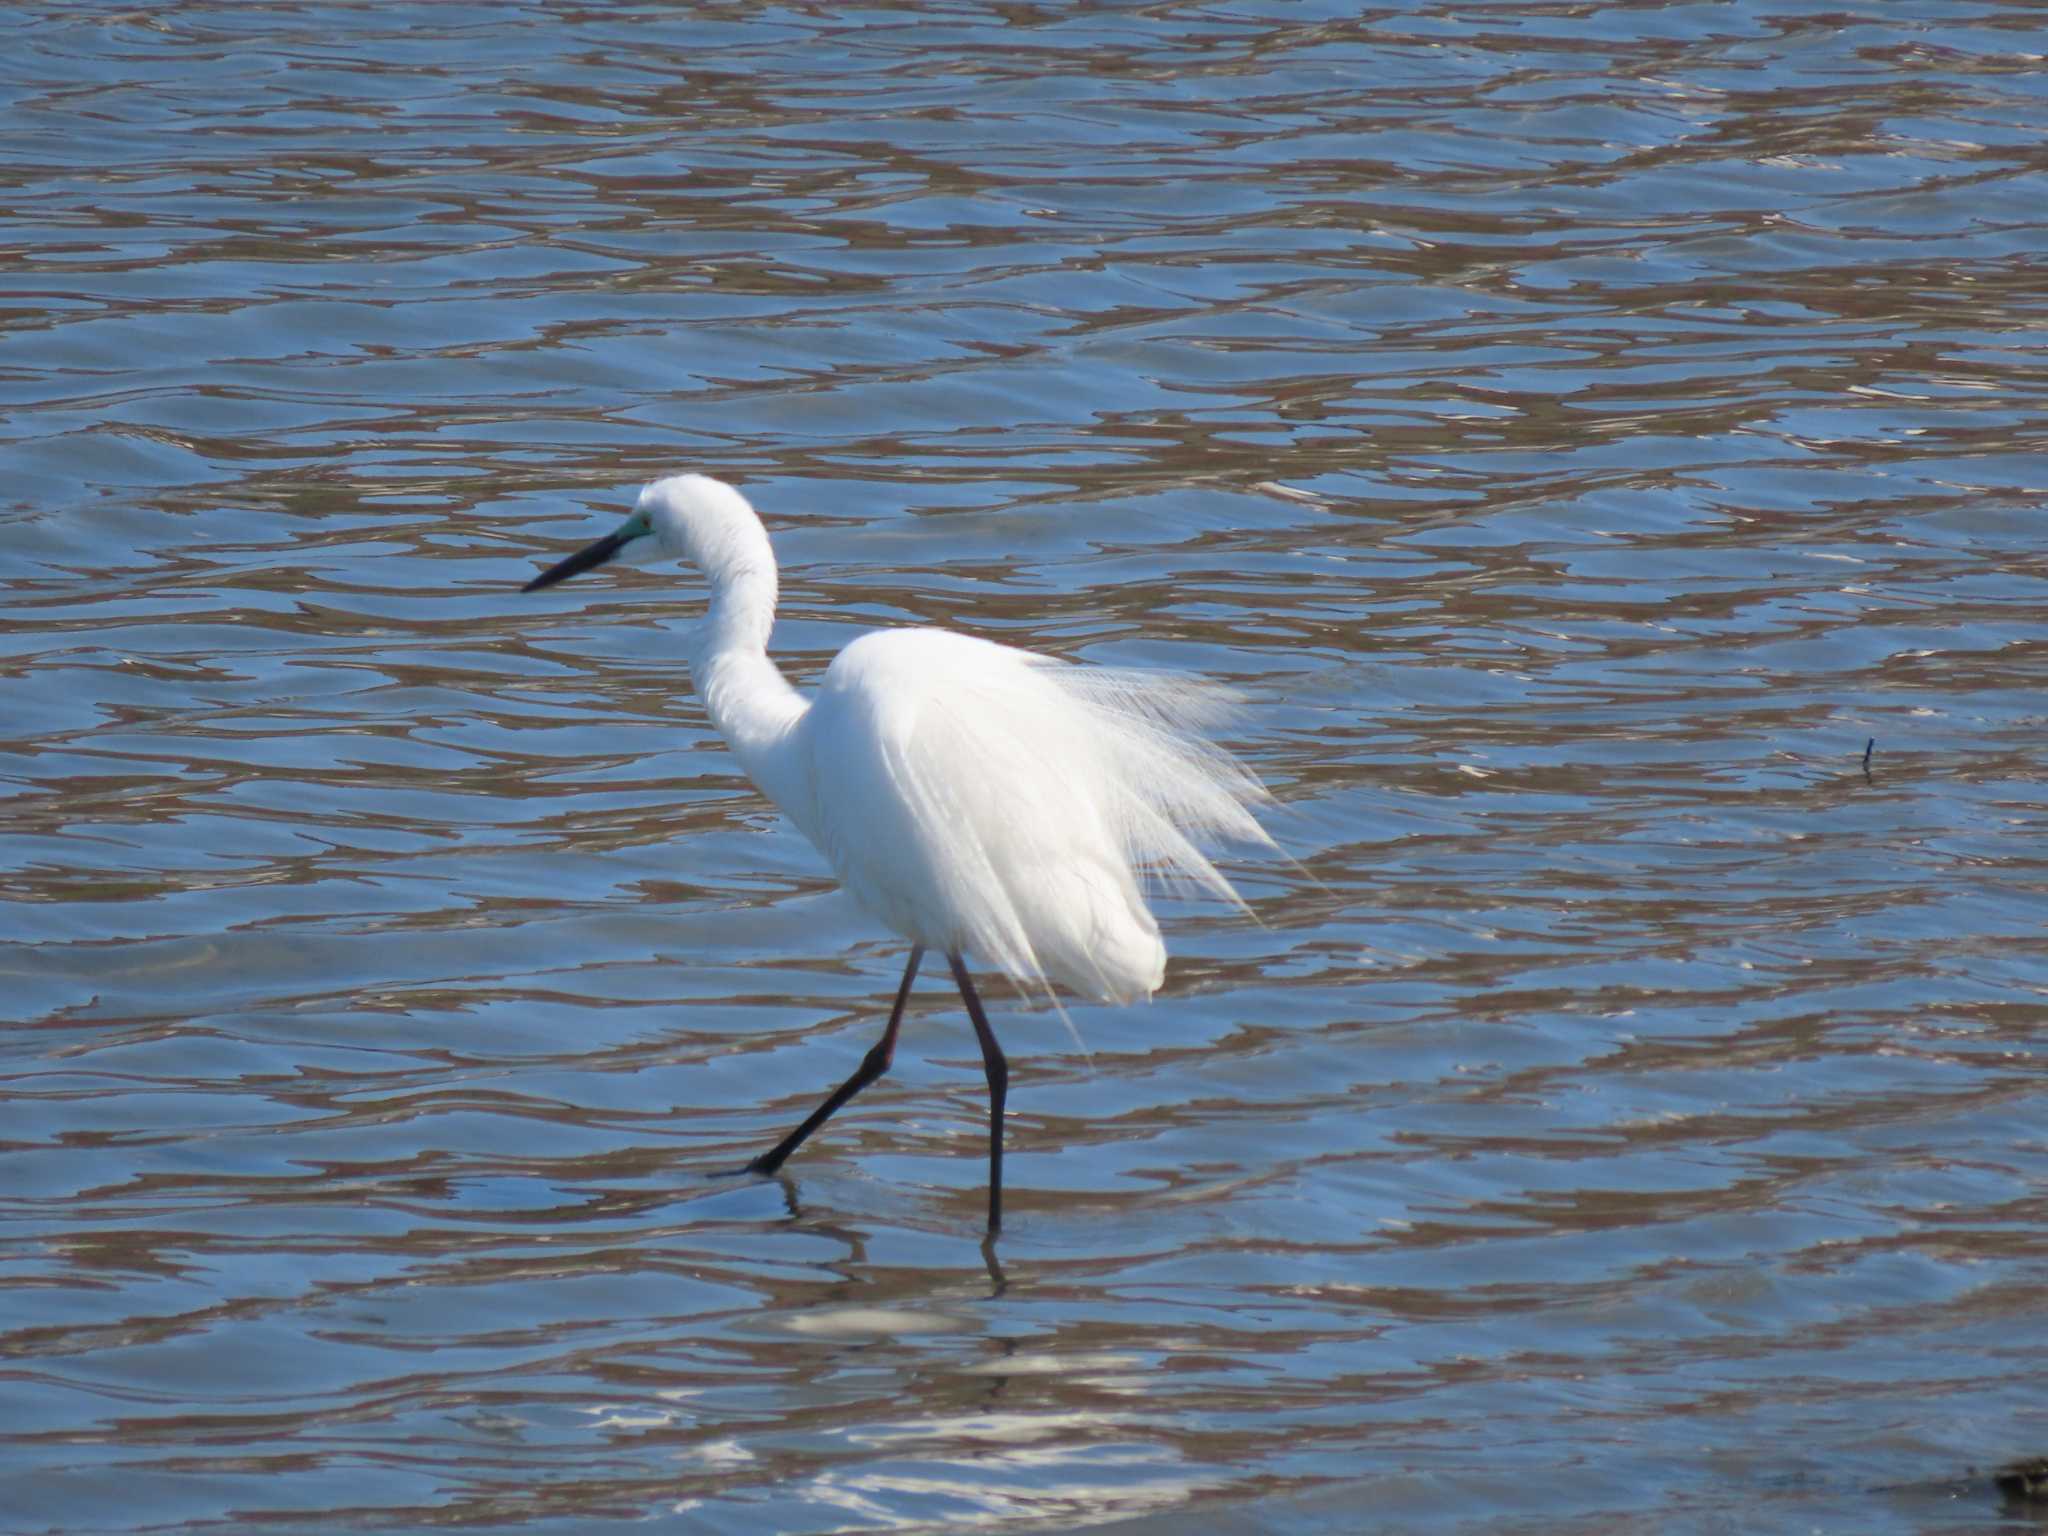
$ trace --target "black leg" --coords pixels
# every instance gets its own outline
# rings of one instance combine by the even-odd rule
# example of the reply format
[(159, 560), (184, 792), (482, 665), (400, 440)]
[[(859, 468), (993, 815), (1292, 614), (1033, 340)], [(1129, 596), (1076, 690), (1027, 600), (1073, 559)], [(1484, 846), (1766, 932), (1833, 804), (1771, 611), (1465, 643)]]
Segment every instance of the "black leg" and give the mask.
[(1007, 1061), (988, 1022), (978, 995), (958, 954), (948, 954), (949, 964), (969, 1013), (982, 1051), (990, 1096), (990, 1155), (988, 1228), (991, 1236), (1001, 1228), (1003, 1126), (1008, 1077)]
[(744, 1170), (768, 1176), (777, 1172), (789, 1156), (824, 1122), (858, 1092), (886, 1072), (891, 1063), (906, 1003), (923, 954), (923, 946), (913, 946), (884, 1034), (864, 1058), (858, 1069), (791, 1133), (769, 1151), (749, 1163)]

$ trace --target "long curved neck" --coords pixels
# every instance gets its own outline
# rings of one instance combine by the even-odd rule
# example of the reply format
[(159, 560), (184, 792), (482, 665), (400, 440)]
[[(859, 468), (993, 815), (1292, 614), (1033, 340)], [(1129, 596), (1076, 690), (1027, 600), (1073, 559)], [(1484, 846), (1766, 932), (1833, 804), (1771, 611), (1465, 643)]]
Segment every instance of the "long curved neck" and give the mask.
[(803, 821), (806, 793), (795, 759), (785, 745), (808, 706), (769, 659), (766, 649), (773, 624), (777, 593), (776, 572), (764, 533), (757, 547), (738, 551), (705, 571), (712, 591), (706, 616), (694, 635), (690, 658), (692, 678), (712, 723), (730, 745), (745, 770), (784, 811)]

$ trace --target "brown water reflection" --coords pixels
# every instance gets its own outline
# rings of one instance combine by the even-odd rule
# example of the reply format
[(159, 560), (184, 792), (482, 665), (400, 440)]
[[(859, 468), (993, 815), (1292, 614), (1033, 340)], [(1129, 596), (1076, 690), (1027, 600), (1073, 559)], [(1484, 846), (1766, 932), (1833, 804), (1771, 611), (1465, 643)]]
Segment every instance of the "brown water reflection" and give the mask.
[[(2043, 96), (2032, 7), (1942, 6), (976, 7), (873, 13), (805, 7), (25, 8), (8, 27), (0, 613), (0, 976), (6, 980), (0, 1526), (16, 1531), (357, 1529), (654, 1520), (685, 1530), (1001, 1528), (1915, 1530), (2039, 1523), (1998, 1496), (1987, 1469), (2043, 1447), (2043, 719)], [(1150, 1009), (1075, 1008), (1084, 1055), (1049, 1014), (1003, 1010), (1013, 1062), (1009, 1231), (980, 1251), (983, 1086), (971, 1035), (932, 991), (890, 1076), (775, 1182), (704, 1178), (767, 1144), (868, 1046), (901, 962), (709, 736), (674, 658), (692, 594), (670, 573), (623, 573), (558, 602), (514, 589), (654, 473), (686, 466), (742, 480), (772, 518), (787, 573), (780, 651), (803, 679), (863, 627), (930, 621), (1091, 660), (1198, 668), (1252, 695), (1240, 748), (1282, 796), (1287, 865), (1243, 870), (1261, 922), (1171, 907), (1172, 972)]]

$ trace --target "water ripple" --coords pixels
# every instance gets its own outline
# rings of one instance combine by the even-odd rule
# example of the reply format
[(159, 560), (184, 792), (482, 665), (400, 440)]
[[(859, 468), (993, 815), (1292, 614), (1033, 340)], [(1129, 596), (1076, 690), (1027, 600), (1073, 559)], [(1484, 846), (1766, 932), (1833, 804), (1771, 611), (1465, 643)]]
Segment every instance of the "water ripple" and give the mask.
[[(6, 979), (1, 1500), (23, 1530), (383, 1529), (659, 1517), (753, 1529), (1354, 1529), (1362, 1506), (1400, 1527), (1921, 1530), (1999, 1518), (1986, 1465), (2041, 1450), (2042, 1020), (2048, 1016), (2042, 781), (2043, 233), (2048, 108), (2038, 15), (2015, 0), (1853, 9), (1787, 4), (833, 8), (829, 6), (25, 7), (7, 20), (0, 107), (12, 149), (1, 238), (0, 976)], [(1238, 746), (1280, 794), (1287, 863), (1236, 870), (1261, 922), (1170, 904), (1173, 970), (1150, 1009), (1073, 1008), (1084, 1056), (1049, 1015), (1011, 1008), (1013, 1229), (984, 1264), (979, 1063), (935, 992), (895, 1068), (780, 1183), (710, 1180), (776, 1136), (869, 1045), (900, 957), (744, 782), (684, 689), (675, 639), (693, 599), (674, 574), (627, 572), (555, 601), (515, 587), (657, 472), (689, 465), (744, 481), (770, 516), (786, 570), (780, 652), (801, 681), (863, 627), (931, 621), (1081, 659), (1199, 668), (1250, 696)]]

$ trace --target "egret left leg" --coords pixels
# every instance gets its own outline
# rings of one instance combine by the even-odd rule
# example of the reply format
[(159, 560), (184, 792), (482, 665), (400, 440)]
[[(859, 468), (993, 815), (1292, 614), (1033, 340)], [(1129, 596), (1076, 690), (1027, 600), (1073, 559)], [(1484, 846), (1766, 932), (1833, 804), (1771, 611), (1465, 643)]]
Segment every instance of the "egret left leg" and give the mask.
[(949, 964), (970, 1016), (982, 1051), (990, 1096), (990, 1154), (988, 1230), (992, 1235), (1001, 1229), (1003, 1130), (1008, 1077), (1007, 1061), (988, 1022), (980, 1000), (960, 956), (954, 953), (948, 955)]
[(771, 1176), (778, 1171), (786, 1159), (820, 1126), (856, 1093), (886, 1072), (891, 1063), (907, 1001), (924, 952), (923, 946), (913, 946), (882, 1040), (871, 1049), (855, 1072), (791, 1133), (769, 1151), (737, 1171)]

